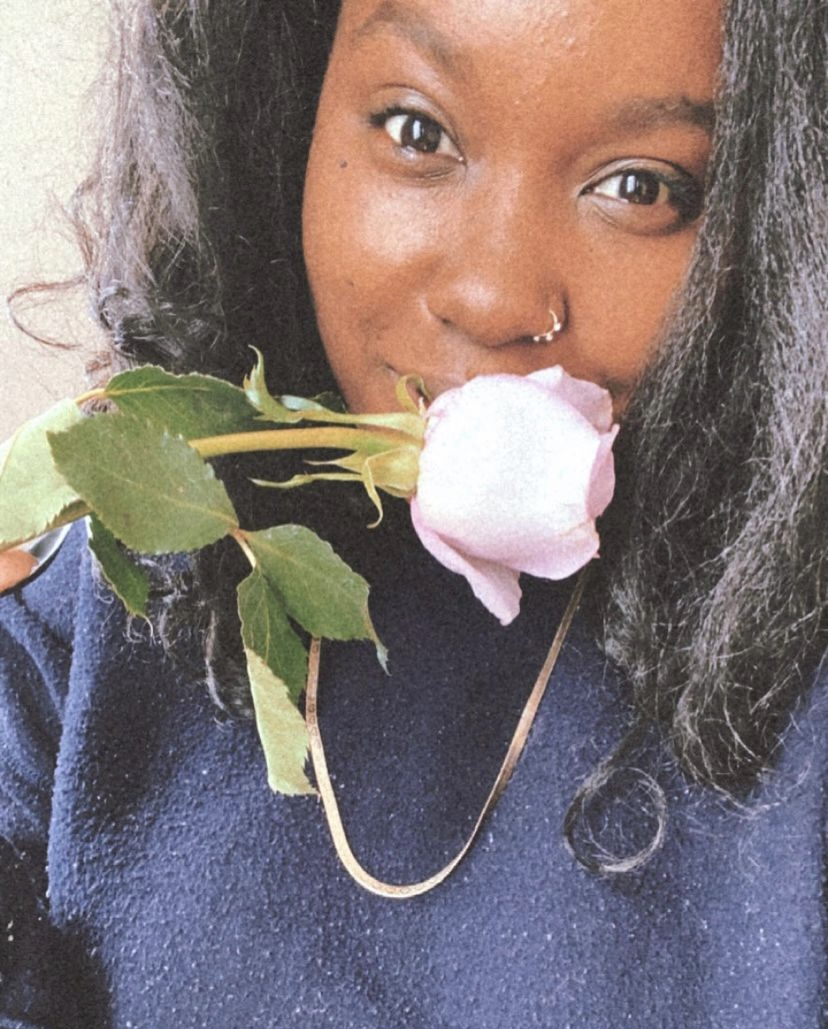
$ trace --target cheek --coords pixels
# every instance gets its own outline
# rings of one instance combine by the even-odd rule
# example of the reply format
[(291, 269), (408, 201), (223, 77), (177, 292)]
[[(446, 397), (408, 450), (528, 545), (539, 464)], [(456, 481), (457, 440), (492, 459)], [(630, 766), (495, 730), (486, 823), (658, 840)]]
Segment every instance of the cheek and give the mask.
[(405, 341), (416, 318), (435, 251), (439, 246), (434, 229), (437, 220), (427, 217), (421, 199), (378, 179), (352, 158), (347, 163), (326, 145), (324, 139), (319, 139), (317, 156), (313, 155), (308, 169), (303, 217), (303, 242), (306, 265), (319, 327), (330, 365), (352, 409), (380, 409), (388, 404), (385, 364), (389, 339), (396, 341), (394, 355), (406, 364)]
[(343, 169), (340, 161), (320, 161), (309, 166), (304, 213), (304, 248), (306, 264), (320, 319), (324, 319), (326, 311), (338, 307), (348, 319), (391, 316), (401, 303), (410, 302), (422, 281), (422, 270), (428, 254), (435, 248), (434, 220), (427, 217), (420, 202), (385, 183), (380, 183), (364, 168), (351, 160)]
[(579, 283), (572, 295), (573, 332), (573, 348), (585, 365), (586, 378), (597, 372), (605, 380), (627, 383), (636, 378), (649, 359), (671, 312), (688, 267), (695, 237), (694, 231), (658, 240), (657, 249), (652, 250), (652, 241), (644, 255), (636, 248), (621, 250), (616, 254), (594, 254), (578, 277)]

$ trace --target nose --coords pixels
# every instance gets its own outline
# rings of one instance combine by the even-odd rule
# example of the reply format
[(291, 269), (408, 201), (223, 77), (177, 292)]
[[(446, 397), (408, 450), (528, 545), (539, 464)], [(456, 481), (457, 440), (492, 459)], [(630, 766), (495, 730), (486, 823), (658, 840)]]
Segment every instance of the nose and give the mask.
[(458, 336), (478, 345), (496, 347), (526, 341), (550, 329), (550, 311), (565, 312), (567, 301), (549, 226), (549, 212), (526, 185), (516, 184), (511, 189), (501, 180), (487, 188), (482, 185), (470, 191), (446, 227), (444, 242), (425, 297), (430, 313)]

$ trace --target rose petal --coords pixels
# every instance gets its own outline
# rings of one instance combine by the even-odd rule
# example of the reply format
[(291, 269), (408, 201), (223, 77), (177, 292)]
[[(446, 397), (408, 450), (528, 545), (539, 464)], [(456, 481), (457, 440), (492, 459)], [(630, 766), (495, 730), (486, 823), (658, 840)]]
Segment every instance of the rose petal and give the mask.
[(599, 546), (599, 537), (592, 521), (588, 521), (566, 534), (559, 536), (544, 549), (538, 549), (535, 553), (526, 556), (518, 570), (540, 577), (555, 580), (565, 579), (580, 569), (598, 554)]
[(421, 455), (418, 494), (424, 521), (445, 539), (461, 542), (464, 553), (518, 567), (518, 554), (535, 549), (552, 535), (570, 532), (589, 517), (586, 504), (594, 461), (600, 445), (600, 435), (575, 408), (524, 377), (503, 375), (472, 380), (449, 398), (433, 423)]
[(465, 577), (475, 595), (492, 614), (504, 625), (508, 625), (518, 614), (522, 592), (519, 585), (517, 572), (500, 564), (466, 555), (457, 550), (428, 527), (424, 520), (415, 496), (410, 503), (412, 523), (423, 546), (446, 568)]
[(614, 493), (615, 483), (614, 460), (611, 449), (620, 427), (616, 425), (602, 437), (595, 459), (592, 470), (592, 474), (587, 492), (586, 507), (589, 518), (593, 519), (599, 517), (607, 507)]
[(592, 382), (574, 378), (566, 374), (560, 366), (554, 366), (529, 374), (528, 378), (543, 385), (577, 410), (600, 432), (608, 432), (612, 425), (612, 399), (608, 391)]
[(556, 392), (560, 386), (565, 374), (563, 367), (560, 365), (553, 365), (528, 374), (525, 378), (529, 379), (544, 386), (549, 391)]

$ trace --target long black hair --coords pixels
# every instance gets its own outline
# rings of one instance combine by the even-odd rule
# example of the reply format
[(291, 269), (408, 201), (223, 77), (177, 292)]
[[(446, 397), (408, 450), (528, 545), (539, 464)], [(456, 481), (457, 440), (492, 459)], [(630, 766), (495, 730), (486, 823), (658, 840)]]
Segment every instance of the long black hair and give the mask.
[(319, 91), (335, 26), (338, 3), (321, 0), (241, 0), (216, 4), (207, 0), (112, 0), (115, 32), (103, 93), (109, 104), (95, 169), (76, 197), (76, 218), (86, 259), (94, 309), (113, 342), (112, 364), (154, 361), (174, 371), (202, 371), (239, 381), (251, 365), (251, 345), (265, 350), (276, 381), (290, 381), (292, 389), (316, 388), (330, 380), (315, 325), (302, 261), (300, 219), (304, 171)]
[(680, 309), (653, 363), (640, 383), (624, 430), (624, 528), (608, 551), (611, 556), (607, 648), (631, 677), (640, 710), (668, 724), (682, 765), (703, 781), (731, 788), (750, 781), (769, 760), (781, 722), (824, 639), (828, 580), (826, 576), (828, 397), (828, 101), (827, 76), (828, 8), (818, 0), (730, 0), (707, 210)]
[[(606, 650), (631, 681), (640, 720), (663, 726), (685, 771), (705, 783), (734, 792), (746, 788), (772, 759), (780, 728), (825, 640), (827, 575), (825, 565), (828, 350), (826, 335), (826, 111), (826, 5), (820, 0), (731, 0), (728, 6), (714, 145), (704, 217), (679, 309), (630, 406), (619, 448), (619, 490), (605, 525), (599, 589)], [(112, 118), (95, 172), (80, 193), (79, 219), (96, 311), (113, 339), (114, 361), (152, 361), (180, 371), (197, 369), (238, 380), (250, 364), (250, 343), (265, 349), (274, 380), (297, 391), (318, 391), (330, 382), (315, 324), (300, 252), (300, 197), (314, 113), (337, 16), (337, 0), (116, 0), (120, 44), (113, 60)], [(239, 712), (250, 706), (245, 677), (231, 673), (236, 635), (229, 556), (200, 557), (189, 602), (208, 613), (207, 679), (218, 704)], [(589, 798), (607, 782), (612, 760), (579, 790), (567, 821), (570, 830)], [(597, 861), (578, 855), (594, 867), (629, 867), (630, 862)]]

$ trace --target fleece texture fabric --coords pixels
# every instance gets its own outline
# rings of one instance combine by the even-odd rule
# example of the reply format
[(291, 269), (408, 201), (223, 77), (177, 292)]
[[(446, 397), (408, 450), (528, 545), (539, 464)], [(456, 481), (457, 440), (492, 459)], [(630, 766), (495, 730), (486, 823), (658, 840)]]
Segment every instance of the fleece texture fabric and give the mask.
[[(826, 699), (822, 675), (788, 725), (777, 765), (750, 803), (741, 807), (684, 780), (655, 732), (644, 737), (616, 784), (615, 799), (587, 812), (595, 847), (635, 849), (652, 837), (651, 776), (665, 792), (670, 817), (663, 845), (641, 870), (614, 876), (593, 875), (576, 863), (563, 842), (561, 824), (577, 785), (628, 731), (632, 720), (624, 684), (601, 656), (585, 618), (576, 618), (516, 773), (471, 854), (444, 886), (418, 899), (394, 902), (365, 893), (340, 868), (317, 799), (276, 796), (267, 789), (263, 759), (252, 723), (220, 718), (200, 679), (196, 640), (184, 639), (168, 654), (144, 623), (132, 623), (92, 572), (82, 531), (76, 531), (44, 574), (0, 602), (0, 753), (2, 788), (0, 1024), (5, 1029), (518, 1029), (811, 1029), (824, 1024), (826, 985), (825, 853)], [(392, 661), (386, 678), (367, 644), (326, 644), (322, 656), (320, 720), (351, 846), (371, 873), (396, 883), (426, 877), (457, 851), (479, 811), (573, 584), (528, 583), (523, 612), (504, 630), (471, 598), (463, 581), (403, 547), (399, 561), (375, 560), (372, 609)]]

